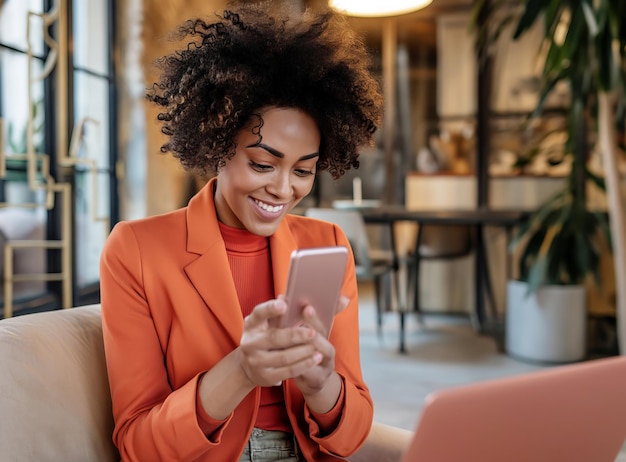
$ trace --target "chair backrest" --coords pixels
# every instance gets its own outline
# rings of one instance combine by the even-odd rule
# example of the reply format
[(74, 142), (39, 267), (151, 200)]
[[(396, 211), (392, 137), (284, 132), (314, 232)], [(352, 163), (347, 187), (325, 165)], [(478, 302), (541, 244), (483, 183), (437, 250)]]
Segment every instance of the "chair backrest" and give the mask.
[(0, 452), (2, 460), (10, 460), (103, 462), (120, 460), (112, 441), (113, 421), (104, 352), (99, 304), (90, 306), (18, 316), (0, 321), (0, 417)]
[(370, 246), (364, 220), (360, 212), (353, 210), (342, 210), (330, 208), (319, 208), (311, 207), (304, 212), (306, 216), (330, 222), (338, 225), (343, 230), (351, 245), (354, 255), (358, 273), (361, 266), (364, 272), (369, 272), (371, 267), (369, 252)]

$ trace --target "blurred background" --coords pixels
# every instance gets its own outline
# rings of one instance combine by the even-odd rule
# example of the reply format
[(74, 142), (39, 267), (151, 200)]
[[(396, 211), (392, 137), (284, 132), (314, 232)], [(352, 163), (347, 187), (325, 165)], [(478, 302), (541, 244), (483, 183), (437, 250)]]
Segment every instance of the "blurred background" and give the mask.
[[(166, 212), (184, 205), (206, 180), (183, 170), (173, 158), (158, 151), (165, 140), (156, 121), (157, 110), (144, 100), (145, 91), (156, 79), (155, 60), (180, 46), (170, 35), (181, 22), (194, 17), (211, 17), (225, 8), (225, 2), (216, 0), (0, 0), (0, 239), (11, 246), (0, 245), (0, 275), (13, 274), (11, 281), (5, 276), (0, 298), (5, 316), (98, 302), (98, 260), (104, 241), (115, 222)], [(477, 3), (470, 0), (436, 0), (418, 11), (390, 17), (348, 17), (349, 23), (363, 38), (372, 55), (372, 70), (380, 80), (385, 99), (385, 119), (374, 146), (362, 150), (361, 167), (337, 181), (321, 173), (314, 190), (302, 207), (323, 206), (354, 198), (354, 178), (361, 179), (362, 198), (422, 210), (471, 210), (483, 207), (495, 210), (534, 210), (562, 187), (570, 170), (570, 160), (554, 161), (553, 148), (564, 145), (568, 88), (557, 87), (547, 100), (545, 113), (529, 127), (523, 123), (538, 103), (541, 67), (538, 63), (538, 49), (544, 37), (541, 27), (532, 28), (521, 40), (512, 41), (510, 31), (488, 45), (490, 58), (476, 48), (476, 36), (491, 26), (476, 19)], [(473, 257), (471, 253), (459, 262), (434, 263), (423, 273), (423, 305), (436, 312), (471, 313)], [(485, 230), (497, 308), (502, 311), (505, 302), (507, 238), (501, 230)], [(592, 310), (602, 318), (615, 318), (615, 291), (611, 259), (602, 259), (602, 290), (589, 284)], [(288, 0), (294, 13), (327, 7), (325, 0)], [(591, 184), (586, 201), (594, 207), (607, 209), (604, 194)], [(590, 170), (603, 168), (594, 150), (587, 160)], [(624, 155), (617, 159), (620, 172), (626, 173)], [(397, 235), (412, 241), (415, 229)]]

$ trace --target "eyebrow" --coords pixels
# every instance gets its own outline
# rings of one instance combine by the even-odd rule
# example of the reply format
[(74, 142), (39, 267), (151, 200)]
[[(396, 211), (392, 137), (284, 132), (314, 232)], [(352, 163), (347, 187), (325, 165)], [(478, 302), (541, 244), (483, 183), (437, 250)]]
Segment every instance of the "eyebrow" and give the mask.
[[(247, 148), (256, 147), (262, 148), (274, 156), (281, 159), (285, 157), (283, 153), (263, 143), (254, 143), (247, 146)], [(319, 157), (319, 152), (313, 152), (315, 153), (308, 154), (300, 157), (298, 160), (302, 161), (303, 160), (307, 160), (312, 158)]]

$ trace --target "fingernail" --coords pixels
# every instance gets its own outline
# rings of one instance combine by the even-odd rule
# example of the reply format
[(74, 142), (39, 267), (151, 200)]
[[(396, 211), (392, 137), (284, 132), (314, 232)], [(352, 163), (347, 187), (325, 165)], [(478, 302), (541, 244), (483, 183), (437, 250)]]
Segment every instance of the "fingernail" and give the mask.
[(316, 352), (313, 357), (315, 364), (319, 364), (322, 361), (323, 357), (321, 353), (317, 352)]

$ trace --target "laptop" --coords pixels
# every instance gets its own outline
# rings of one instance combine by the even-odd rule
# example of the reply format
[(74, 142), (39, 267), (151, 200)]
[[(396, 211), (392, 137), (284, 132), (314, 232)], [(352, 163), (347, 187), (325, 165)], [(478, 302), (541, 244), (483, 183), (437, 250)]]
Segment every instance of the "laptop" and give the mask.
[(613, 357), (554, 367), (535, 372), (446, 389), (432, 393), (427, 398), (410, 445), (402, 460), (408, 462), (614, 462), (626, 439), (626, 357)]

